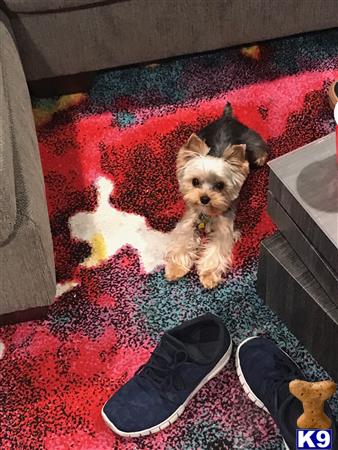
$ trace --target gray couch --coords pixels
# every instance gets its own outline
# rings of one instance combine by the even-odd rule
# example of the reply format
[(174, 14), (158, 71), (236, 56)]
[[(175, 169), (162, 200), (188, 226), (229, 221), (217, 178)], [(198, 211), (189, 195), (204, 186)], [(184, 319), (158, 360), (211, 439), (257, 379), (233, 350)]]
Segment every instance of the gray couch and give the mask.
[(11, 23), (16, 37), (26, 76), (30, 80), (66, 75), (171, 57), (190, 53), (201, 52), (254, 41), (268, 39), (307, 31), (338, 26), (337, 0), (113, 0), (109, 1), (95, 0), (3, 0), (11, 17)]
[[(1, 323), (7, 322), (10, 318), (8, 314), (19, 311), (31, 310), (35, 314), (43, 307), (50, 303), (55, 293), (55, 276), (52, 243), (45, 196), (44, 184), (35, 129), (27, 84), (8, 19), (0, 12), (0, 305)], [(16, 314), (15, 319), (21, 319)], [(23, 313), (22, 318), (27, 317)]]
[(55, 291), (55, 278), (52, 243), (47, 211), (43, 178), (26, 79), (32, 81), (51, 78), (199, 52), (302, 32), (338, 26), (337, 0), (71, 0), (0, 0), (0, 261), (0, 317), (0, 322), (8, 321), (9, 314), (17, 312), (15, 321), (31, 317), (23, 311), (38, 311), (52, 302)]

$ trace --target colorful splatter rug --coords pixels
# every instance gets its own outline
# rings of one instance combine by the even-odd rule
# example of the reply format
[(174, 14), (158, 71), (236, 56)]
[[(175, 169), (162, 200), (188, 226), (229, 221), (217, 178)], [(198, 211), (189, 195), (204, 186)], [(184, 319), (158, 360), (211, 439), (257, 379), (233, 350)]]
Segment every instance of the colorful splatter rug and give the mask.
[[(269, 143), (272, 159), (331, 132), (334, 126), (326, 95), (327, 84), (338, 77), (338, 29), (243, 48), (235, 48), (163, 63), (106, 72), (98, 75), (90, 92), (56, 99), (33, 100), (54, 243), (59, 295), (46, 321), (6, 327), (0, 333), (1, 412), (0, 449), (83, 449), (88, 450), (119, 449), (281, 449), (282, 440), (271, 418), (250, 402), (242, 390), (234, 370), (234, 360), (193, 399), (180, 420), (160, 434), (134, 440), (124, 440), (113, 435), (103, 423), (99, 412), (106, 399), (123, 384), (148, 357), (163, 330), (206, 311), (217, 313), (226, 323), (236, 344), (252, 334), (263, 333), (273, 338), (294, 357), (310, 378), (325, 377), (325, 373), (256, 294), (255, 281), (260, 241), (275, 230), (266, 212), (267, 168), (252, 172), (243, 190), (237, 220), (243, 235), (234, 252), (234, 268), (217, 289), (210, 291), (202, 289), (195, 272), (173, 284), (166, 282), (163, 275), (163, 253), (171, 231), (180, 217), (183, 207), (175, 178), (175, 158), (177, 150), (190, 134), (220, 115), (226, 102), (231, 101), (238, 118), (261, 133)], [(332, 401), (333, 407), (338, 412), (338, 401)]]

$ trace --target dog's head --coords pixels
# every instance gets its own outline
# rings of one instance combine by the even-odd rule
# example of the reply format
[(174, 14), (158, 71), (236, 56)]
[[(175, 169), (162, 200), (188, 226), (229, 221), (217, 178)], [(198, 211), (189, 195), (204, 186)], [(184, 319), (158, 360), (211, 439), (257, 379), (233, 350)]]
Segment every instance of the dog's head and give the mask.
[(182, 146), (178, 153), (177, 160), (177, 176), (182, 194), (187, 205), (199, 211), (211, 216), (219, 215), (228, 209), (230, 205), (238, 196), (242, 186), (249, 172), (249, 165), (245, 157), (245, 152), (246, 148), (245, 144), (236, 145), (232, 145), (225, 149), (222, 158), (208, 156), (209, 149), (205, 142), (199, 138), (196, 134), (192, 134), (185, 145)]

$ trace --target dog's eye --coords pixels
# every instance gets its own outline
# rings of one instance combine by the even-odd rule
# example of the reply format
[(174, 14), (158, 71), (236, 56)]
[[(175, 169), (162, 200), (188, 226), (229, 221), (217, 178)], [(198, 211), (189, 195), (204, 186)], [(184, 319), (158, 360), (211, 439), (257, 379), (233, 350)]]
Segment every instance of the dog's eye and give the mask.
[(219, 191), (222, 191), (223, 190), (225, 185), (224, 182), (217, 182), (214, 186), (215, 189)]
[(198, 178), (193, 178), (192, 180), (192, 184), (194, 187), (198, 187), (200, 184), (200, 182)]

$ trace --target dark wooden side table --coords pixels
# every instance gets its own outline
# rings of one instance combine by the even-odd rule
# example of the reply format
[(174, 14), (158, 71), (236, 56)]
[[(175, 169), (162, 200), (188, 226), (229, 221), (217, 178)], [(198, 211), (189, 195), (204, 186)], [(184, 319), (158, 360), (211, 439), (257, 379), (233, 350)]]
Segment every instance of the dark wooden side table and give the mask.
[(306, 146), (274, 160), (269, 163), (270, 170), (268, 196), (268, 212), (279, 229), (276, 234), (262, 242), (258, 272), (258, 291), (265, 301), (280, 317), (297, 337), (334, 379), (338, 381), (338, 169), (335, 152), (335, 135), (333, 133)]

